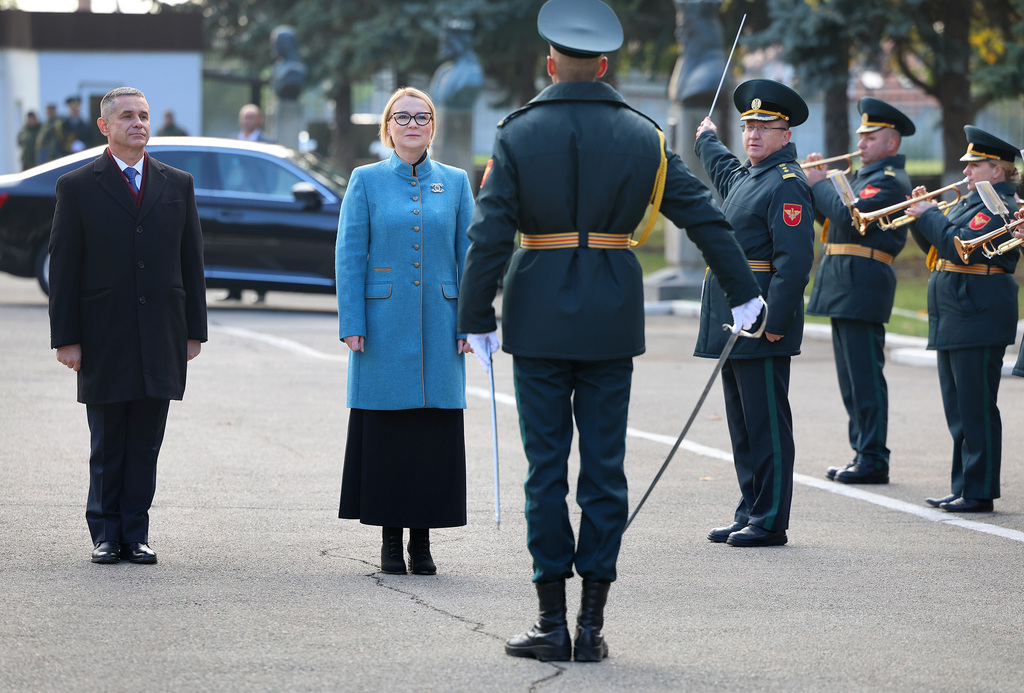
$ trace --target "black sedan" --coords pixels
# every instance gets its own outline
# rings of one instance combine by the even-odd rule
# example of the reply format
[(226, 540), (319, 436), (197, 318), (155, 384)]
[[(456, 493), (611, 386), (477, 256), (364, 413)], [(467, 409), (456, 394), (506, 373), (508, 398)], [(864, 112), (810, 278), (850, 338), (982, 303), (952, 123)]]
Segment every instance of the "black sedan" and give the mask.
[[(206, 279), (208, 288), (273, 290), (326, 293), (335, 292), (335, 248), (338, 218), (347, 178), (314, 155), (301, 153), (279, 145), (258, 144), (227, 139), (174, 137), (151, 139), (146, 150), (159, 161), (192, 173), (204, 238)], [(82, 166), (103, 153), (105, 147), (96, 147), (16, 174), (0, 176), (0, 270), (19, 276), (36, 276), (43, 290), (48, 291), (48, 242), (54, 210), (56, 180), (63, 174)]]

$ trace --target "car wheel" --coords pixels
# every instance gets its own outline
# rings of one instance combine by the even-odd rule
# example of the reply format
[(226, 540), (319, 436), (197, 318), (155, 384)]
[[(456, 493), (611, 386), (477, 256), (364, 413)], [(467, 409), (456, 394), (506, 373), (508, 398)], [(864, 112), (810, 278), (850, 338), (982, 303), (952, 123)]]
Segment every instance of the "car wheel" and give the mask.
[(49, 295), (50, 256), (47, 245), (43, 244), (36, 255), (35, 268), (35, 274), (42, 290), (47, 295)]

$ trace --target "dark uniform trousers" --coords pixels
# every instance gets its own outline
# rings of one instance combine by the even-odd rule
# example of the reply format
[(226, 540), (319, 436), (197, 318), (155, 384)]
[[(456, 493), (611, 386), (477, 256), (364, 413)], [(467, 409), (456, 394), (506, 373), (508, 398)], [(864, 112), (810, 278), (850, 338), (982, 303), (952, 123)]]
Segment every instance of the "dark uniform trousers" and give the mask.
[[(529, 466), (525, 484), (528, 546), (534, 561), (534, 582), (549, 582), (572, 578), (574, 565), (578, 574), (586, 580), (608, 582), (616, 580), (616, 563), (628, 511), (624, 463), (628, 405), (633, 366), (631, 358), (590, 361), (513, 357), (516, 393), (523, 443)], [(574, 538), (566, 501), (568, 464), (574, 419), (579, 430), (580, 466), (576, 500), (582, 511), (578, 542)]]
[(939, 378), (947, 425), (954, 442), (951, 479), (951, 492), (961, 497), (977, 499), (992, 499), (1001, 497), (999, 485), (1002, 431), (1000, 413), (996, 405), (1005, 345), (951, 350), (937, 350)]
[(881, 323), (833, 318), (831, 322), (833, 346), (841, 395), (848, 414), (848, 428), (850, 445), (857, 452), (856, 459), (875, 463), (875, 468), (888, 467), (890, 450), (886, 447), (888, 412), (887, 384), (883, 373), (884, 361), (885, 328)]
[(87, 404), (87, 416), (91, 434), (90, 485), (86, 511), (86, 516), (93, 542), (116, 541), (123, 543), (141, 542), (148, 543), (149, 512), (155, 492), (157, 460), (165, 429), (169, 399), (146, 399), (104, 404)]
[(728, 423), (733, 446), (734, 462), (742, 497), (735, 512), (735, 522), (757, 526), (769, 531), (783, 531), (788, 529), (792, 495), (795, 452), (792, 415), (788, 398), (791, 356), (775, 356), (766, 358), (728, 359), (722, 369), (722, 378)]

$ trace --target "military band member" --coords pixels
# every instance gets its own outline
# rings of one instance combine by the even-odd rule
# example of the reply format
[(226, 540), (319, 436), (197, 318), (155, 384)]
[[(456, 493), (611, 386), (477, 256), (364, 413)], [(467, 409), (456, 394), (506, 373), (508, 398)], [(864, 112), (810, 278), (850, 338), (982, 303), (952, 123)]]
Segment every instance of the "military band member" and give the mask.
[[(623, 464), (633, 358), (645, 351), (642, 273), (628, 242), (656, 191), (659, 169), (665, 172), (661, 213), (688, 232), (722, 281), (724, 314), (734, 305), (734, 322), (750, 326), (761, 310), (757, 284), (724, 218), (711, 201), (708, 191), (664, 145), (657, 125), (627, 105), (618, 92), (598, 79), (606, 72), (607, 54), (620, 48), (623, 34), (615, 12), (598, 0), (551, 0), (540, 9), (538, 31), (550, 45), (547, 68), (553, 84), (500, 123), (469, 231), (471, 243), (460, 289), (459, 326), (485, 364), (497, 343), (493, 301), (503, 267), (511, 255), (503, 286), (503, 350), (512, 354), (521, 432), (529, 467), (526, 482), (527, 543), (532, 557), (541, 617), (533, 627), (505, 643), (506, 654), (548, 660), (601, 661), (609, 652), (602, 633), (603, 613), (627, 518), (627, 487)], [(580, 468), (576, 499), (583, 515), (575, 538), (566, 502), (568, 464), (574, 421), (579, 432)], [(575, 570), (584, 579), (574, 643), (567, 629), (565, 583)], [(522, 231), (522, 248), (515, 249), (516, 230)]]
[[(989, 258), (977, 250), (964, 262), (955, 247), (954, 238), (974, 239), (999, 228), (1006, 222), (988, 210), (977, 191), (977, 182), (989, 181), (1009, 209), (1015, 208), (1014, 191), (1019, 174), (1014, 165), (1017, 148), (973, 126), (964, 126), (969, 146), (963, 158), (969, 193), (942, 214), (933, 200), (919, 201), (907, 209), (907, 214), (918, 219), (912, 228), (914, 239), (927, 253), (931, 274), (928, 286), (929, 331), (928, 348), (937, 351), (939, 381), (947, 425), (953, 439), (951, 493), (944, 498), (927, 498), (926, 503), (951, 512), (992, 512), (994, 499), (999, 497), (1002, 429), (997, 397), (1005, 348), (1015, 341), (1018, 310), (1018, 284), (1012, 275), (1020, 255), (1018, 250)], [(915, 196), (925, 193), (923, 187), (913, 190)]]
[[(785, 545), (793, 486), (794, 447), (792, 421), (788, 395), (791, 356), (799, 354), (803, 329), (803, 293), (813, 261), (813, 204), (811, 192), (797, 158), (790, 128), (805, 122), (808, 112), (805, 102), (795, 91), (773, 80), (756, 79), (741, 83), (734, 92), (734, 102), (742, 117), (743, 146), (749, 160), (741, 163), (718, 139), (716, 125), (707, 117), (698, 128), (695, 150), (711, 180), (724, 199), (723, 210), (768, 302), (767, 324), (762, 339), (739, 340), (722, 370), (725, 403), (741, 497), (731, 526), (712, 529), (707, 539), (736, 546)], [(726, 340), (718, 326), (728, 320), (728, 309), (717, 272), (712, 267), (707, 276), (702, 296), (700, 327), (695, 356), (719, 358)]]
[[(906, 244), (907, 228), (884, 230), (871, 223), (863, 236), (853, 223), (851, 212), (828, 180), (824, 166), (806, 169), (818, 217), (828, 219), (822, 235), (823, 251), (806, 313), (829, 317), (840, 391), (848, 416), (848, 436), (855, 457), (846, 465), (827, 468), (826, 477), (842, 483), (883, 484), (889, 481), (889, 451), (887, 447), (888, 395), (884, 373), (885, 324), (890, 319), (896, 285), (893, 261)], [(878, 99), (866, 97), (857, 102), (862, 119), (857, 131), (861, 165), (849, 181), (858, 201), (854, 205), (862, 214), (905, 201), (912, 187), (905, 171), (905, 156), (898, 153), (902, 138), (915, 133), (915, 126), (901, 111)], [(807, 164), (821, 159), (820, 153), (807, 156)]]

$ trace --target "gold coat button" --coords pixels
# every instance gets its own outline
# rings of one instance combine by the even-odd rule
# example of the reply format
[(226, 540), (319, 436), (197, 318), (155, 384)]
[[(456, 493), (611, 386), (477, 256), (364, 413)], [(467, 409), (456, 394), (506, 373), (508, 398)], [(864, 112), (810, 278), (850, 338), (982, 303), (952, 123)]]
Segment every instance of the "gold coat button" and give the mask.
[(417, 196), (413, 196), (411, 199), (414, 201), (418, 201), (419, 197)]
[(416, 227), (413, 227), (414, 232), (418, 232), (420, 231), (420, 227), (418, 226), (414, 226)]
[(414, 180), (415, 181), (411, 181), (411, 186), (415, 187), (417, 184), (418, 183)]
[(414, 266), (415, 268), (419, 268), (420, 264), (421, 263), (415, 262), (414, 261)]
[(418, 281), (414, 281), (414, 286), (419, 286), (420, 284), (420, 282)]
[(419, 214), (419, 210), (414, 208), (413, 213), (417, 215)]
[(419, 250), (420, 246), (417, 244), (416, 244), (413, 246), (414, 250)]

